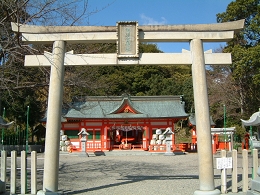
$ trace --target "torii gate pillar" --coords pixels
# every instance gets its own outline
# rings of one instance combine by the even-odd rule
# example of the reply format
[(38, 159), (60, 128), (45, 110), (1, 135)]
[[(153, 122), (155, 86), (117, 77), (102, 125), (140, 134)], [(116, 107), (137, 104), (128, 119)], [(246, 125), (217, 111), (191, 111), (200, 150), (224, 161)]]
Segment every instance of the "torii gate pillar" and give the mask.
[(58, 186), (59, 154), (59, 140), (61, 125), (61, 114), (63, 98), (63, 92), (64, 70), (64, 66), (65, 48), (66, 42), (62, 41), (55, 41), (53, 44), (53, 62), (51, 66), (51, 73), (49, 89), (48, 106), (47, 114), (46, 133), (45, 152), (44, 163), (43, 186), (43, 191), (38, 191), (37, 195), (49, 194), (56, 195), (58, 191)]
[[(220, 191), (217, 189), (215, 189), (214, 180), (213, 162), (212, 153), (211, 134), (210, 130), (211, 128), (210, 123), (209, 108), (207, 88), (205, 67), (205, 63), (203, 45), (202, 41), (199, 39), (194, 39), (190, 42), (190, 46), (192, 54), (192, 73), (193, 83), (194, 97), (196, 116), (196, 125), (199, 130), (197, 132), (198, 148), (199, 170), (199, 174), (200, 186), (199, 190), (195, 191), (193, 195), (219, 195)], [(203, 119), (209, 119), (207, 120), (201, 120)]]

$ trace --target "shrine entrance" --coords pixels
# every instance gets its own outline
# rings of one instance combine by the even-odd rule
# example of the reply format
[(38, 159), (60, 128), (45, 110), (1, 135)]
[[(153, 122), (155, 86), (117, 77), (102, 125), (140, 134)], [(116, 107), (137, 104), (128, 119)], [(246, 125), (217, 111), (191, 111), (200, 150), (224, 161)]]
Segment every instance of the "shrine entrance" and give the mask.
[(142, 149), (143, 147), (143, 135), (144, 129), (142, 126), (126, 125), (123, 125), (119, 126), (112, 126), (110, 129), (111, 142), (111, 146), (112, 150), (117, 149), (124, 149), (128, 150), (137, 149)]
[[(53, 53), (44, 52), (44, 55), (25, 55), (25, 66), (51, 66), (51, 72), (49, 90), (46, 133), (44, 168), (43, 189), (40, 194), (57, 194), (58, 190), (59, 148), (59, 141), (61, 125), (61, 116), (63, 95), (64, 65), (89, 65), (93, 66), (98, 65), (160, 65), (192, 65), (192, 71), (197, 134), (198, 146), (198, 155), (199, 161), (198, 165), (199, 171), (199, 190), (194, 191), (194, 195), (219, 195), (220, 191), (215, 189), (214, 178), (214, 171), (210, 127), (209, 105), (206, 78), (205, 64), (217, 65), (218, 64), (232, 64), (231, 53), (212, 53), (212, 51), (204, 51), (203, 46), (203, 42), (224, 42), (232, 40), (234, 36), (234, 32), (241, 30), (244, 26), (244, 20), (214, 24), (180, 25), (158, 25), (138, 26), (138, 22), (118, 22), (116, 27), (104, 27), (87, 26), (83, 27), (73, 26), (68, 27), (64, 26), (59, 27), (51, 26), (39, 26), (21, 25), (12, 23), (12, 30), (22, 34), (22, 40), (28, 44), (53, 44)], [(66, 53), (66, 42), (75, 43), (117, 43), (117, 53), (113, 54), (78, 54)], [(185, 50), (181, 53), (177, 54), (171, 53), (139, 53), (138, 47), (140, 42), (190, 42), (190, 51)]]

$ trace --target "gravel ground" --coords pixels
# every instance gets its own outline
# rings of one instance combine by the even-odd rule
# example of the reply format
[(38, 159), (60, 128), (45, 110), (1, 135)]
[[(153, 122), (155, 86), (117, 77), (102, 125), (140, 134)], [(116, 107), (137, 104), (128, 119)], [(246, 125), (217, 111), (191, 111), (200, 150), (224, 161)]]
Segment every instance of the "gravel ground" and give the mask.
[[(123, 194), (130, 195), (144, 195), (148, 194), (169, 195), (183, 195), (192, 194), (199, 188), (198, 167), (198, 155), (195, 153), (190, 153), (182, 155), (169, 156), (159, 155), (151, 155), (145, 152), (137, 155), (133, 153), (121, 153), (111, 152), (106, 154), (106, 156), (96, 156), (84, 157), (74, 153), (70, 154), (64, 153), (60, 154), (59, 186), (59, 190), (67, 194), (110, 195), (119, 195)], [(38, 154), (39, 159), (38, 162), (38, 190), (42, 189), (43, 160), (44, 154)], [(241, 155), (238, 155), (238, 189), (240, 193), (242, 190), (242, 165), (241, 167), (242, 159)], [(220, 170), (214, 169), (215, 181), (215, 185), (217, 189), (221, 188), (220, 174), (221, 174)], [(228, 191), (231, 192), (231, 170), (227, 170), (228, 178)], [(214, 155), (214, 159), (221, 156), (218, 154)], [(251, 166), (251, 158), (249, 155), (249, 166)], [(250, 178), (249, 180), (249, 188), (250, 186)], [(250, 168), (248, 173), (251, 173)]]

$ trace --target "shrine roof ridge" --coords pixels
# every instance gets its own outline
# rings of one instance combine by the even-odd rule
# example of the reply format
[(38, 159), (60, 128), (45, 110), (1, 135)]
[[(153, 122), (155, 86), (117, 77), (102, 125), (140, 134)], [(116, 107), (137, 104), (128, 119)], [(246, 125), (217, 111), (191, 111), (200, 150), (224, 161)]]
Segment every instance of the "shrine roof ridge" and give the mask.
[[(68, 111), (64, 116), (64, 118), (90, 118), (94, 119), (103, 118), (148, 118), (187, 118), (188, 116), (184, 109), (185, 103), (182, 99), (182, 96), (129, 96), (123, 95), (121, 96), (109, 96), (111, 97), (103, 96), (88, 96), (84, 99), (78, 102), (73, 102), (70, 109)], [(125, 113), (119, 112), (121, 107), (122, 109), (125, 104), (125, 100), (127, 100), (133, 110), (139, 111), (136, 113)]]
[[(201, 24), (194, 24), (172, 25), (149, 25), (137, 26), (140, 31), (152, 32), (153, 31), (164, 31), (181, 32), (179, 31), (186, 32), (203, 32), (230, 31), (238, 31), (242, 29), (243, 29), (245, 20), (243, 19), (241, 20), (221, 23)], [(87, 32), (116, 32), (117, 30), (117, 26), (43, 26), (27, 25), (23, 25), (11, 22), (12, 29), (13, 31), (23, 33), (29, 33), (33, 34), (40, 33), (66, 33)]]
[[(124, 95), (116, 96), (108, 96), (110, 95), (104, 96), (87, 96), (81, 97), (85, 100), (83, 101), (107, 101), (112, 100), (110, 101), (119, 100), (121, 101), (125, 99), (133, 100), (137, 101), (138, 100), (145, 101), (149, 101), (158, 100), (156, 101), (163, 100), (181, 100), (181, 97), (184, 95), (169, 95), (151, 96), (134, 96), (127, 94), (122, 94)], [(81, 101), (76, 101), (79, 102)]]

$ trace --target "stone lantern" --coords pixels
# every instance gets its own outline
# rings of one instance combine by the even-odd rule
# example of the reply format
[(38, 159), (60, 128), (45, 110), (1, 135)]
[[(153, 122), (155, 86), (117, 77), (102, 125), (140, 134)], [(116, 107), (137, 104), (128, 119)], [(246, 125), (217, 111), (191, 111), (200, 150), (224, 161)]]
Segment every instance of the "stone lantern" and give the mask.
[(164, 136), (165, 134), (166, 147), (166, 151), (165, 155), (166, 155), (170, 156), (175, 155), (171, 150), (172, 135), (175, 134), (171, 131), (173, 130), (169, 127), (168, 127), (163, 134)]
[(89, 135), (89, 133), (87, 133), (85, 128), (82, 128), (80, 132), (78, 133), (79, 137), (81, 134), (81, 140), (80, 138), (81, 144), (81, 146), (82, 150), (80, 154), (83, 155), (89, 156), (88, 155), (86, 151), (86, 145), (87, 139), (87, 135)]

